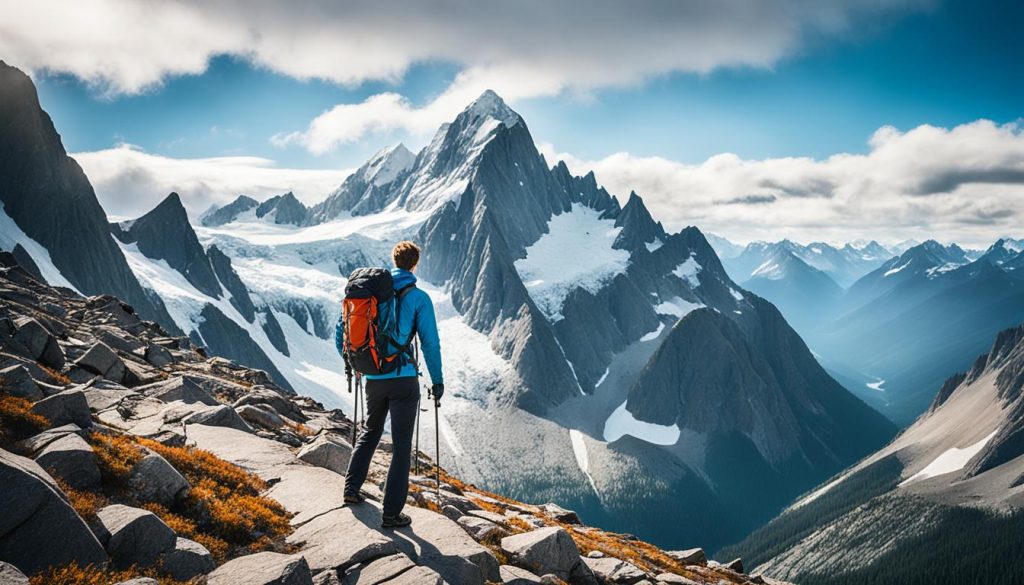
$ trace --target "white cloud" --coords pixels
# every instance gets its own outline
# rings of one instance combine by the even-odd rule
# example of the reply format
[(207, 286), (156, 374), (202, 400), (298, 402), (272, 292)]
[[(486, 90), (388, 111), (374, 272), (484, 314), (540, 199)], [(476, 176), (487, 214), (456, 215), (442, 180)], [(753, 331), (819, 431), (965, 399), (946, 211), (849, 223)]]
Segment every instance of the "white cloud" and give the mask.
[(277, 137), (277, 143), (299, 143), (317, 153), (377, 130), (401, 128), (418, 134), (431, 130), (488, 87), (510, 100), (568, 92), (584, 94), (596, 88), (634, 85), (669, 72), (705, 73), (720, 67), (768, 67), (799, 49), (805, 36), (842, 36), (866, 19), (899, 12), (930, 2), (926, 0), (724, 0), (712, 2), (666, 2), (662, 0), (603, 1), (493, 0), (388, 0), (279, 2), (272, 0), (165, 0), (157, 3), (134, 0), (32, 0), (0, 0), (0, 55), (26, 69), (71, 73), (109, 94), (137, 93), (159, 85), (168, 77), (202, 73), (213, 56), (230, 55), (299, 79), (316, 78), (353, 86), (372, 79), (397, 83), (414, 63), (455, 63), (461, 71), (451, 86), (428, 105), (416, 108), (392, 93), (378, 94), (359, 104), (342, 104), (318, 117), (307, 130)]
[(128, 144), (101, 151), (77, 153), (72, 155), (80, 164), (94, 187), (99, 201), (110, 216), (136, 217), (147, 212), (170, 192), (178, 192), (190, 213), (196, 216), (213, 204), (223, 205), (243, 193), (259, 200), (289, 191), (308, 205), (321, 201), (344, 180), (351, 171), (293, 169), (276, 167), (273, 161), (264, 158), (243, 156), (191, 159), (175, 159), (147, 153)]
[(655, 216), (675, 230), (690, 224), (741, 241), (787, 237), (802, 241), (822, 240), (845, 241), (868, 237), (888, 241), (912, 237), (986, 245), (1001, 235), (1018, 235), (1024, 222), (1024, 131), (1019, 124), (997, 125), (985, 119), (948, 129), (925, 125), (903, 132), (891, 127), (880, 128), (870, 140), (868, 154), (837, 154), (823, 160), (796, 157), (746, 161), (732, 154), (719, 154), (699, 164), (686, 164), (658, 157), (638, 157), (621, 152), (596, 161), (584, 161), (543, 144), (541, 150), (549, 160), (565, 160), (575, 174), (594, 170), (598, 180), (614, 193), (623, 194), (635, 190), (642, 195)]

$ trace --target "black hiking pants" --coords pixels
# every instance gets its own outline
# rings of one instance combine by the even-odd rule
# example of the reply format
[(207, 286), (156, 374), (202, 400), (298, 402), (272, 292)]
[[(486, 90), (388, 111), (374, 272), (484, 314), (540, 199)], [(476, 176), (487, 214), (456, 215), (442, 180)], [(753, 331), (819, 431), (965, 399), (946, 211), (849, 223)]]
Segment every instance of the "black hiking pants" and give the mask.
[(408, 493), (412, 442), (420, 396), (419, 377), (400, 377), (380, 380), (366, 380), (367, 419), (365, 431), (357, 437), (346, 475), (345, 494), (356, 496), (366, 479), (370, 463), (384, 431), (385, 420), (390, 412), (393, 451), (385, 488), (383, 516), (396, 517), (405, 505)]

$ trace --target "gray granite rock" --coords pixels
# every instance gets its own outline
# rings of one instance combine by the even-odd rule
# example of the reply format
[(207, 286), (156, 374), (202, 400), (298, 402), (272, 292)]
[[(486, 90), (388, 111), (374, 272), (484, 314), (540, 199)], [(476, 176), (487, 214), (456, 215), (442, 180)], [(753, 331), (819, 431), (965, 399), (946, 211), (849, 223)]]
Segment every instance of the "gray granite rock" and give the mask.
[(136, 498), (144, 502), (154, 502), (166, 507), (172, 505), (188, 491), (190, 484), (175, 468), (160, 455), (154, 452), (149, 452), (132, 467), (128, 481)]
[(161, 562), (161, 568), (176, 580), (185, 581), (201, 575), (208, 574), (216, 568), (216, 564), (208, 550), (200, 544), (184, 538), (178, 537), (172, 550), (165, 553)]
[(84, 354), (75, 361), (75, 365), (85, 370), (113, 381), (120, 382), (124, 379), (125, 367), (123, 360), (105, 343), (97, 342)]
[(12, 565), (6, 562), (0, 561), (0, 585), (29, 585), (29, 579), (22, 572)]
[(88, 427), (92, 425), (91, 413), (84, 392), (80, 390), (68, 390), (36, 402), (32, 407), (33, 412), (41, 415), (48, 419), (52, 424), (58, 426), (73, 423), (83, 428)]
[(175, 533), (161, 520), (150, 511), (118, 504), (114, 504), (97, 511), (97, 535), (109, 554), (116, 567), (126, 568), (132, 566), (146, 567), (155, 565), (163, 554), (174, 549), (177, 539)]
[(271, 552), (263, 552), (237, 558), (227, 562), (208, 575), (206, 585), (312, 585), (313, 581), (309, 565), (302, 554), (290, 555)]
[(326, 434), (322, 434), (311, 443), (302, 448), (298, 454), (298, 458), (312, 465), (328, 469), (342, 475), (346, 473), (352, 449), (349, 443), (340, 437)]
[(28, 370), (22, 365), (17, 364), (1, 369), (0, 370), (0, 385), (11, 395), (34, 401), (42, 399), (45, 395), (37, 383), (32, 377)]
[(60, 478), (73, 488), (81, 490), (86, 490), (98, 486), (102, 481), (95, 454), (91, 446), (82, 437), (74, 433), (69, 433), (51, 442), (39, 452), (35, 459), (36, 463), (53, 475)]
[(74, 563), (82, 565), (106, 563), (107, 555), (93, 533), (67, 502), (49, 475), (35, 462), (0, 449), (0, 511), (0, 558), (18, 567), (26, 573), (35, 574), (48, 568)]
[(501, 540), (501, 548), (515, 560), (517, 564), (540, 574), (551, 573), (564, 580), (568, 580), (576, 566), (581, 563), (580, 553), (574, 541), (564, 529), (556, 527), (548, 527), (507, 537)]

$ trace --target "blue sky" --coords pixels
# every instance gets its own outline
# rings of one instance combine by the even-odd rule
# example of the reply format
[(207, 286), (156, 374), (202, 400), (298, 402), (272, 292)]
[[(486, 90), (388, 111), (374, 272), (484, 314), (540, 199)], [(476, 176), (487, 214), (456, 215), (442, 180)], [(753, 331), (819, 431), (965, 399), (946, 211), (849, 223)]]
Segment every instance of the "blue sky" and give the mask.
[[(1021, 61), (1024, 56), (1024, 3), (955, 1), (869, 23), (838, 38), (813, 38), (799, 52), (770, 67), (727, 67), (707, 73), (667, 73), (634, 88), (600, 89), (585, 97), (566, 95), (522, 100), (514, 105), (528, 121), (536, 139), (586, 158), (599, 158), (618, 150), (696, 162), (723, 151), (749, 158), (804, 156), (822, 158), (837, 152), (865, 152), (869, 135), (884, 124), (906, 129), (922, 124), (953, 126), (981, 118), (1007, 123), (1021, 117), (1024, 89)], [(399, 83), (371, 82), (350, 88), (326, 81), (300, 81), (232, 57), (215, 57), (204, 74), (171, 78), (159, 88), (136, 95), (107, 96), (70, 74), (40, 75), (36, 79), (42, 103), (55, 120), (70, 151), (98, 150), (126, 141), (150, 152), (179, 158), (247, 154), (272, 158), (286, 165), (309, 168), (343, 168), (357, 165), (380, 147), (400, 139), (419, 146), (427, 138), (400, 131), (385, 133), (317, 157), (299, 147), (279, 148), (270, 144), (271, 135), (302, 129), (311, 119), (338, 103), (359, 102), (381, 91), (397, 91), (419, 106), (450, 85), (459, 68), (451, 64), (414, 65)]]
[(702, 2), (547, 0), (348, 0), (302, 0), (293, 6), (262, 0), (170, 0), (153, 5), (124, 0), (96, 0), (88, 7), (51, 0), (22, 4), (0, 26), (0, 58), (29, 71), (68, 148), (82, 164), (110, 215), (137, 215), (173, 188), (194, 213), (244, 192), (261, 198), (290, 189), (307, 204), (321, 200), (349, 172), (379, 149), (401, 140), (415, 150), (485, 88), (494, 89), (524, 116), (544, 156), (566, 160), (574, 172), (596, 171), (599, 180), (618, 196), (636, 189), (670, 229), (692, 224), (743, 241), (754, 239), (937, 239), (982, 245), (1024, 223), (1024, 135), (1021, 129), (1024, 3), (1001, 0), (732, 0)]

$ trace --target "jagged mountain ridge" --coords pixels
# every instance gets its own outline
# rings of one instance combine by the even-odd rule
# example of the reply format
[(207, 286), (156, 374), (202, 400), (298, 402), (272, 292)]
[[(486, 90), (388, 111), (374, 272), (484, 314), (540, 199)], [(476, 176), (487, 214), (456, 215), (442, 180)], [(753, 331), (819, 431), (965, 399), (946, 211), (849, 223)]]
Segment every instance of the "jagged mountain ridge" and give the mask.
[[(164, 260), (128, 251), (133, 269), (189, 323), (212, 323), (202, 337), (251, 339), (295, 388), (345, 406), (351, 404), (329, 334), (348, 270), (361, 264), (385, 264), (391, 241), (410, 236), (424, 244), (421, 286), (436, 298), (444, 332), (451, 399), (441, 418), (442, 456), (467, 477), (504, 493), (576, 504), (587, 517), (606, 518), (618, 529), (647, 534), (661, 542), (686, 542), (709, 528), (680, 522), (637, 522), (632, 484), (642, 469), (649, 484), (648, 512), (658, 515), (729, 509), (738, 522), (719, 522), (711, 543), (738, 537), (759, 518), (773, 513), (792, 486), (759, 510), (749, 508), (753, 486), (740, 480), (733, 469), (730, 493), (719, 492), (709, 478), (731, 472), (687, 464), (680, 450), (705, 448), (687, 443), (661, 445), (645, 440), (635, 427), (614, 437), (605, 432), (614, 412), (625, 405), (631, 382), (680, 317), (703, 305), (734, 321), (756, 346), (793, 335), (771, 306), (734, 285), (700, 231), (692, 227), (670, 235), (651, 216), (639, 196), (632, 194), (624, 207), (591, 176), (573, 177), (562, 164), (551, 168), (537, 150), (525, 122), (493, 94), (485, 94), (452, 122), (441, 127), (431, 144), (418, 153), (406, 177), (397, 172), (389, 190), (367, 192), (366, 214), (343, 208), (334, 220), (303, 226), (270, 224), (246, 213), (213, 229), (195, 229), (209, 259), (227, 256), (251, 300), (234, 307), (231, 277), (216, 278), (232, 296), (213, 297), (198, 290)], [(804, 347), (794, 346), (792, 356), (770, 355), (780, 387), (788, 390), (789, 376), (805, 377), (813, 359)], [(815, 466), (799, 481), (806, 487), (835, 469)], [(851, 446), (851, 452), (867, 453), (881, 440), (868, 435)], [(786, 471), (767, 464), (762, 468), (775, 476)], [(732, 418), (730, 406), (724, 403), (719, 415)], [(828, 389), (801, 386), (797, 394)], [(685, 510), (677, 504), (680, 498), (691, 499)]]
[(726, 240), (718, 239), (718, 245), (721, 249), (732, 252), (724, 261), (727, 270), (733, 278), (740, 282), (744, 282), (754, 276), (754, 272), (778, 254), (788, 252), (808, 265), (825, 273), (841, 287), (846, 288), (866, 274), (876, 269), (883, 263), (897, 254), (875, 241), (863, 242), (857, 244), (847, 243), (840, 248), (821, 242), (803, 245), (787, 240), (775, 242), (756, 241), (745, 246), (739, 253), (735, 253), (735, 246)]
[[(1021, 569), (1009, 559), (1020, 558), (1021, 539), (1013, 537), (1024, 525), (1024, 443), (1020, 439), (1024, 426), (1024, 325), (999, 332), (987, 353), (978, 358), (968, 371), (955, 375), (944, 383), (927, 412), (888, 446), (805, 495), (778, 518), (727, 552), (743, 552), (768, 574), (804, 583), (902, 582), (908, 579), (949, 583), (1013, 583)], [(956, 554), (966, 541), (1001, 560), (976, 568), (971, 556)]]
[[(110, 293), (126, 299), (146, 318), (163, 322), (173, 331), (174, 327), (161, 300), (146, 294), (129, 268), (108, 230), (106, 217), (85, 174), (76, 162), (67, 155), (50, 117), (42, 110), (33, 82), (21, 71), (0, 61), (0, 200), (4, 212), (25, 234), (49, 253), (47, 260), (76, 288), (86, 294)], [(35, 264), (43, 263), (43, 258), (33, 258)]]

